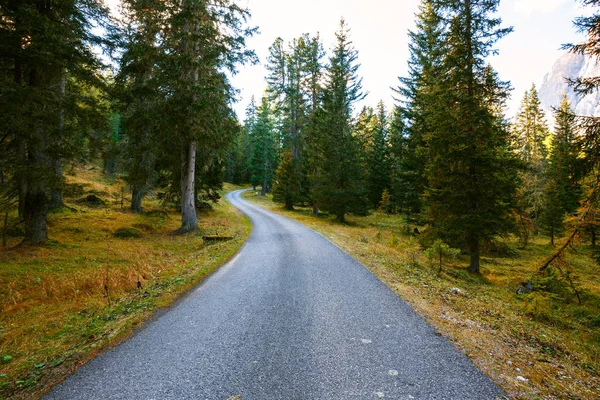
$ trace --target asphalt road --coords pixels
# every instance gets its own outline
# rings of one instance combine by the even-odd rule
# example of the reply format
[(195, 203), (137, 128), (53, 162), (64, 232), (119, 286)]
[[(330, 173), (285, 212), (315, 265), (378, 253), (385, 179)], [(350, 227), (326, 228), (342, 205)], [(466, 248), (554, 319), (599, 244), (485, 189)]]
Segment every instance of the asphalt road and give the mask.
[(468, 359), (442, 337), (405, 303), (360, 264), (322, 236), (297, 223), (241, 200), (241, 191), (228, 194), (228, 200), (250, 217), (253, 224), (253, 233), (238, 255), (171, 309), (150, 323), (128, 341), (96, 358), (55, 388), (46, 398), (59, 400), (76, 399), (219, 399), (265, 400), (368, 399), (498, 399), (504, 393)]

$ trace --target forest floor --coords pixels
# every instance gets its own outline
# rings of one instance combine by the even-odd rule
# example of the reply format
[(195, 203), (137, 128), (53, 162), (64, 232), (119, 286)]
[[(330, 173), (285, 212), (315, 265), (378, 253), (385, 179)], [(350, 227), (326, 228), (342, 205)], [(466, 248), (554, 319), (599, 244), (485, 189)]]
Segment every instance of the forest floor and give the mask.
[(539, 282), (538, 267), (553, 250), (547, 237), (537, 235), (524, 250), (518, 250), (516, 240), (504, 239), (499, 242), (494, 254), (483, 255), (481, 276), (467, 273), (468, 258), (462, 257), (447, 262), (442, 271), (427, 259), (412, 232), (415, 227), (407, 223), (402, 216), (375, 213), (366, 217), (349, 216), (346, 224), (337, 223), (332, 216), (313, 217), (307, 207), (288, 212), (272, 202), (270, 196), (264, 197), (248, 191), (244, 197), (270, 210), (298, 221), (324, 235), (357, 259), (406, 301), (443, 335), (451, 341), (514, 399), (600, 399), (600, 268), (590, 256), (590, 250), (583, 248), (567, 257), (583, 299), (580, 306), (571, 288), (556, 276), (545, 283), (555, 289), (553, 294), (538, 291), (528, 294), (517, 294), (517, 289), (523, 281)]
[[(172, 234), (180, 225), (180, 216), (177, 210), (163, 208), (153, 195), (144, 201), (145, 213), (135, 214), (129, 211), (127, 195), (122, 196), (125, 184), (116, 178), (103, 175), (99, 167), (89, 166), (72, 169), (65, 190), (66, 207), (49, 215), (49, 241), (41, 247), (19, 246), (23, 228), (16, 223), (16, 214), (10, 217), (6, 248), (0, 248), (0, 398), (38, 398), (52, 385), (63, 379), (72, 371), (101, 352), (128, 337), (159, 309), (169, 306), (182, 294), (195, 286), (237, 252), (250, 234), (251, 222), (223, 199), (212, 210), (200, 214), (199, 234), (176, 236)], [(201, 235), (232, 236), (232, 240), (205, 244)], [(224, 192), (237, 189), (231, 185), (225, 185)]]

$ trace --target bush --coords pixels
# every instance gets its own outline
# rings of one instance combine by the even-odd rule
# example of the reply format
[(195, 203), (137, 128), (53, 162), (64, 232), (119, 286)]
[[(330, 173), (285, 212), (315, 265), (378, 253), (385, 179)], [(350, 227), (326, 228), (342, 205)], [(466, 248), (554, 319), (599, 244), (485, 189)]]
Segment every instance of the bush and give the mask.
[(119, 228), (114, 234), (115, 237), (122, 238), (140, 238), (143, 236), (141, 232), (137, 229), (132, 227), (126, 227), (122, 228)]
[(441, 240), (437, 239), (430, 248), (425, 251), (425, 254), (429, 259), (432, 265), (435, 259), (439, 259), (439, 272), (441, 272), (443, 267), (443, 262), (444, 258), (454, 258), (460, 254), (460, 250), (452, 248)]

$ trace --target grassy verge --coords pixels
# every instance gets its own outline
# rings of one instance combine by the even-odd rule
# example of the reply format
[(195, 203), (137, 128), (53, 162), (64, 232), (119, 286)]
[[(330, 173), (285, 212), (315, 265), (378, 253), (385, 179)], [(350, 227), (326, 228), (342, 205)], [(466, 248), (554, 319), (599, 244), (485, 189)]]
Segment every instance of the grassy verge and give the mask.
[[(147, 199), (144, 214), (133, 214), (127, 210), (127, 198), (122, 198), (121, 183), (104, 177), (99, 170), (85, 168), (68, 178), (66, 208), (49, 216), (50, 241), (42, 247), (15, 246), (20, 242), (18, 227), (12, 228), (7, 247), (0, 250), (0, 398), (38, 398), (51, 386), (103, 350), (127, 337), (159, 308), (166, 307), (221, 265), (241, 247), (252, 229), (249, 220), (222, 199), (211, 211), (200, 215), (200, 235), (176, 236), (170, 234), (180, 226), (180, 216), (176, 211), (163, 209), (155, 199)], [(201, 233), (232, 236), (234, 240), (210, 244), (202, 243)], [(234, 186), (226, 186), (225, 191), (234, 190)]]
[[(525, 251), (507, 251), (508, 256), (484, 256), (482, 276), (471, 275), (466, 271), (467, 259), (459, 258), (444, 267), (443, 273), (438, 273), (437, 267), (429, 263), (415, 239), (409, 234), (412, 230), (401, 217), (376, 213), (367, 217), (349, 216), (347, 224), (339, 224), (331, 216), (312, 217), (309, 209), (300, 208), (296, 211), (285, 211), (268, 197), (262, 197), (248, 191), (244, 197), (272, 211), (296, 220), (323, 234), (361, 262), (404, 299), (442, 334), (449, 339), (512, 397), (520, 399), (600, 399), (600, 296), (599, 267), (583, 252), (573, 255), (568, 261), (575, 266), (583, 294), (583, 304), (554, 298), (537, 292), (525, 295), (517, 295), (516, 290), (520, 283), (534, 277), (541, 259), (552, 252), (546, 237), (537, 237)], [(507, 249), (516, 248), (516, 244), (506, 240)]]

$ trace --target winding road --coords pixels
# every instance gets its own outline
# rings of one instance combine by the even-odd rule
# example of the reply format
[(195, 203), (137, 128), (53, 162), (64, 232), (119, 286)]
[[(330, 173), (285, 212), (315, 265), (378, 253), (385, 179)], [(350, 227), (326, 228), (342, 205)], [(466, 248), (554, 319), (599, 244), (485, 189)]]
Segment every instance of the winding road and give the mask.
[(332, 399), (493, 399), (504, 398), (503, 392), (466, 357), (442, 337), (403, 301), (360, 264), (322, 236), (297, 223), (242, 200), (240, 190), (229, 194), (226, 198), (253, 221), (253, 233), (236, 256), (171, 309), (149, 323), (128, 341), (91, 361), (48, 394), (46, 399), (128, 399), (303, 400)]

